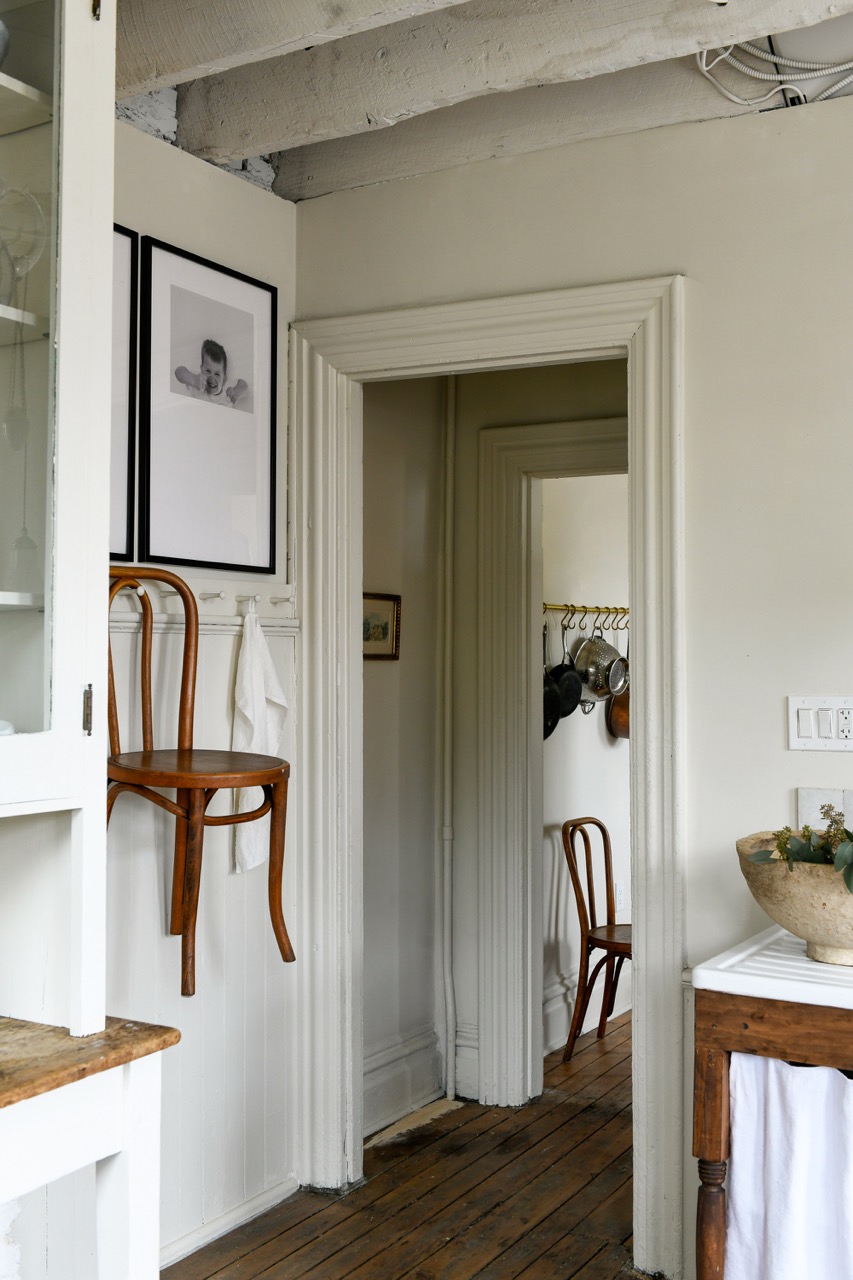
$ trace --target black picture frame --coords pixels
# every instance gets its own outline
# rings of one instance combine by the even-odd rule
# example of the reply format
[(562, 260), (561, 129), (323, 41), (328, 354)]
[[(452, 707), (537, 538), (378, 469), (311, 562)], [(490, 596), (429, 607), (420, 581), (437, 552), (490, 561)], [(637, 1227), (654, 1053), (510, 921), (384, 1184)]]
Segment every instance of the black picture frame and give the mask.
[(136, 431), (138, 332), (139, 236), (135, 231), (114, 223), (113, 254), (112, 382), (110, 485), (110, 559), (128, 563), (134, 559), (135, 495), (136, 487)]
[(275, 573), (277, 288), (269, 284), (147, 235), (141, 241), (139, 557), (144, 561), (270, 574)]
[(364, 660), (400, 660), (401, 599), (399, 595), (384, 593), (364, 592), (363, 597), (363, 621), (362, 626), (363, 656)]

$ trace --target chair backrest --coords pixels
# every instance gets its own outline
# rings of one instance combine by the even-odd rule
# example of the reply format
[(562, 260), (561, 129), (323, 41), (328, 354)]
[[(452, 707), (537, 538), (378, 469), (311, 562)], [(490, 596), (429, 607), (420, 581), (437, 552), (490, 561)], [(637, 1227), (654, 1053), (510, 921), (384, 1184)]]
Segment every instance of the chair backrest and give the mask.
[[(142, 637), (140, 670), (141, 686), (142, 750), (153, 751), (152, 666), (153, 606), (143, 583), (151, 581), (178, 595), (183, 605), (184, 619), (184, 636), (177, 732), (177, 749), (190, 749), (193, 744), (193, 724), (198, 642), (198, 610), (193, 592), (181, 578), (168, 570), (144, 566), (114, 565), (110, 567), (110, 609), (118, 593), (124, 590), (132, 591), (141, 611)], [(108, 720), (111, 755), (118, 755), (121, 750), (111, 646), (109, 657)]]
[[(600, 924), (615, 925), (615, 900), (612, 871), (612, 858), (610, 837), (606, 827), (601, 821), (592, 816), (565, 821), (562, 828), (563, 845), (575, 894), (581, 929), (584, 936)], [(597, 858), (603, 860), (605, 897), (605, 920), (598, 919), (595, 886), (595, 863)], [(579, 866), (578, 845), (582, 846), (585, 884), (582, 880)]]

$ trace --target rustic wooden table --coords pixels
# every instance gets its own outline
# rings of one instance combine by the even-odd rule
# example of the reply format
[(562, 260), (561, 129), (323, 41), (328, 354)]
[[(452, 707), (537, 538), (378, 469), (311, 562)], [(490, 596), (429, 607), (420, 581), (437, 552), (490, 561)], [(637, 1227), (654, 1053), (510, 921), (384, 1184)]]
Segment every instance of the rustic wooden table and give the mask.
[(95, 1164), (95, 1199), (98, 1275), (126, 1280), (156, 1280), (159, 1270), (160, 1052), (180, 1039), (178, 1030), (108, 1017), (103, 1033), (74, 1038), (63, 1028), (2, 1017), (0, 1025), (0, 1203), (5, 1203), (86, 1165)]
[(729, 1065), (731, 1052), (744, 1052), (806, 1064), (853, 1068), (853, 969), (814, 962), (805, 956), (805, 944), (780, 928), (772, 928), (696, 968), (691, 972), (695, 995), (695, 1056), (693, 1152), (698, 1160), (700, 1187), (698, 1194), (696, 1240), (697, 1280), (724, 1280), (726, 1211), (725, 1181), (729, 1154)]

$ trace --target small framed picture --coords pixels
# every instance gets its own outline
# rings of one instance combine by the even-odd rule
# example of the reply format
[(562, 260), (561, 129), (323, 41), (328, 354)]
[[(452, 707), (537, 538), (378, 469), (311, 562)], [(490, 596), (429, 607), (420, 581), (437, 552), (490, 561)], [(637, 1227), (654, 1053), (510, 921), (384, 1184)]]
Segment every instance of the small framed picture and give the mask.
[(140, 355), (140, 559), (271, 574), (275, 571), (276, 343), (277, 288), (147, 236), (142, 239)]
[(398, 660), (400, 651), (400, 633), (401, 597), (397, 595), (374, 593), (364, 593), (363, 598), (363, 655), (365, 659)]
[(110, 484), (110, 558), (116, 561), (132, 561), (134, 554), (133, 543), (135, 483), (138, 271), (138, 233), (115, 224), (113, 242), (112, 386)]

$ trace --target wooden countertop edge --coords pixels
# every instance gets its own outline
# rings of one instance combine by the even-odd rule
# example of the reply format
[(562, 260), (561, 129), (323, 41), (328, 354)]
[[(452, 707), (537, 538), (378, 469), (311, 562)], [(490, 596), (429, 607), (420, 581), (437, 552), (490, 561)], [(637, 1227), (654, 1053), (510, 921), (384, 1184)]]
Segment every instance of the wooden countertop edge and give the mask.
[(163, 1050), (177, 1043), (181, 1039), (178, 1029), (111, 1017), (107, 1018), (104, 1031), (81, 1037), (72, 1037), (67, 1029), (0, 1016), (0, 1108), (5, 1107)]

